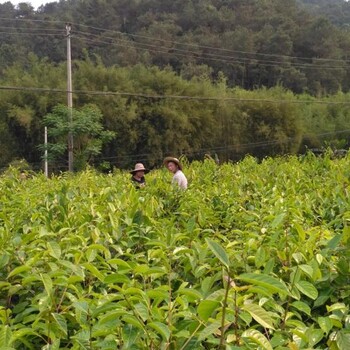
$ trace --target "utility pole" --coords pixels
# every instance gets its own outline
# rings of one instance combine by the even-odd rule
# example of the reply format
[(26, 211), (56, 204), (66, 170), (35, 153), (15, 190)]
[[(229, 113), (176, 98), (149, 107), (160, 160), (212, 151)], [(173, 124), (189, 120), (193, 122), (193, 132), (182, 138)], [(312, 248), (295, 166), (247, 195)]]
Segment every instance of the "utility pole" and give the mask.
[(68, 146), (68, 170), (73, 173), (73, 143), (72, 122), (72, 109), (73, 105), (72, 96), (72, 79), (71, 56), (71, 43), (70, 39), (71, 35), (71, 24), (67, 22), (66, 26), (67, 46), (67, 93), (68, 103), (69, 123)]
[(45, 157), (44, 155), (45, 160), (45, 164), (44, 162), (45, 168), (44, 166), (45, 171), (45, 175), (48, 179), (48, 152), (47, 148), (48, 138), (47, 132), (47, 128), (45, 125), (44, 136), (45, 152)]

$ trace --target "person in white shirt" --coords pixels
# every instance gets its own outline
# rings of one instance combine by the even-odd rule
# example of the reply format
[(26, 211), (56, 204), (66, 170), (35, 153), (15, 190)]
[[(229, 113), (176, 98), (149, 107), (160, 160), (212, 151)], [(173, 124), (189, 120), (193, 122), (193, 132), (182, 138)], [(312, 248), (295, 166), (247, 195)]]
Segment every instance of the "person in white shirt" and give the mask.
[(182, 166), (180, 162), (177, 158), (171, 157), (166, 157), (163, 162), (165, 166), (170, 172), (174, 174), (173, 178), (172, 179), (172, 184), (176, 184), (182, 189), (187, 189), (188, 184), (187, 179), (183, 172), (182, 171)]

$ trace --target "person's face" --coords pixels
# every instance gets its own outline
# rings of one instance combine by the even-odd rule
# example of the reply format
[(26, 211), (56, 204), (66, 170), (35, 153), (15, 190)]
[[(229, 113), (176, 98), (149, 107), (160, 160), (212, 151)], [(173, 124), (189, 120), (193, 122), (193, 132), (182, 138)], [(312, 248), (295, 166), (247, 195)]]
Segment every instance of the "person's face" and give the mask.
[(174, 173), (178, 170), (178, 166), (173, 162), (169, 161), (171, 162), (168, 162), (167, 167), (170, 172)]
[(134, 177), (138, 178), (142, 178), (143, 177), (145, 172), (141, 170), (136, 172), (135, 173)]

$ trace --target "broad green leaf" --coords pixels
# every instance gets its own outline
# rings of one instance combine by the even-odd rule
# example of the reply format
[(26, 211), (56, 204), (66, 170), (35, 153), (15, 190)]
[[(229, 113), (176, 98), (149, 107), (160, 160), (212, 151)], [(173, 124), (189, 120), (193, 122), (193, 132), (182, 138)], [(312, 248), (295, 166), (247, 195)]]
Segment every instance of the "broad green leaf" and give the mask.
[(32, 269), (30, 268), (32, 267), (25, 265), (21, 265), (23, 266), (19, 266), (14, 269), (9, 273), (8, 278), (12, 277), (18, 274), (22, 274), (20, 273), (25, 272)]
[(338, 331), (336, 337), (336, 343), (338, 346), (339, 350), (349, 350), (350, 348), (350, 331), (348, 330), (342, 329)]
[(121, 259), (115, 258), (113, 259), (107, 260), (108, 264), (112, 265), (116, 265), (127, 269), (131, 269), (131, 266), (125, 261)]
[(51, 279), (49, 275), (45, 274), (41, 274), (41, 278), (43, 282), (46, 292), (48, 296), (51, 296), (52, 292), (53, 284)]
[(267, 311), (258, 305), (254, 304), (243, 304), (241, 308), (246, 311), (261, 325), (266, 328), (275, 329), (273, 324), (273, 320)]
[(131, 287), (124, 290), (123, 289), (123, 293), (126, 295), (139, 295), (143, 297), (146, 295), (144, 291), (142, 289), (133, 287)]
[(342, 317), (335, 314), (331, 314), (329, 317), (331, 320), (334, 328), (335, 327), (340, 329), (344, 328), (343, 327)]
[(198, 337), (198, 341), (201, 341), (206, 339), (210, 336), (214, 334), (218, 331), (221, 326), (221, 322), (219, 321), (213, 321), (215, 322), (211, 323), (207, 326), (200, 332)]
[(73, 302), (73, 305), (76, 309), (78, 311), (82, 312), (82, 313), (87, 315), (89, 312), (89, 306), (87, 302), (85, 301), (81, 301), (77, 302)]
[(24, 339), (22, 338), (28, 335), (34, 336), (37, 337), (39, 336), (37, 332), (30, 328), (21, 328), (21, 329), (14, 331), (11, 339), (13, 343), (14, 342), (18, 340), (23, 342)]
[(260, 246), (257, 250), (255, 256), (255, 265), (258, 269), (259, 268), (265, 265), (266, 260), (268, 256), (266, 253), (266, 249), (264, 247)]
[(11, 328), (7, 325), (2, 325), (0, 329), (0, 346), (1, 350), (4, 346), (4, 348), (10, 346), (11, 336), (12, 338), (12, 333)]
[(316, 259), (318, 264), (321, 265), (324, 259), (325, 258), (321, 255), (323, 254), (318, 254), (320, 253), (316, 254)]
[(60, 339), (53, 339), (51, 342), (51, 343), (45, 345), (40, 349), (43, 350), (60, 350)]
[(63, 332), (64, 336), (66, 337), (68, 333), (67, 332), (67, 324), (66, 320), (61, 314), (55, 313), (51, 313), (51, 314), (56, 322), (56, 325), (57, 323), (59, 329)]
[(150, 298), (162, 301), (163, 300), (165, 300), (169, 298), (169, 292), (165, 290), (159, 289), (153, 289), (155, 290), (150, 290), (146, 292), (146, 295)]
[(150, 267), (149, 266), (144, 264), (145, 265), (137, 265), (134, 269), (135, 273), (144, 274), (145, 274), (149, 271)]
[(163, 267), (151, 267), (148, 269), (142, 274), (145, 276), (152, 276), (153, 274), (153, 277), (163, 275), (167, 273), (166, 269)]
[(141, 318), (144, 321), (148, 320), (149, 316), (149, 311), (146, 305), (142, 303), (137, 303), (139, 304), (135, 304), (134, 307), (136, 312)]
[(341, 240), (343, 236), (341, 235), (343, 234), (337, 234), (328, 242), (326, 247), (330, 249), (335, 249), (337, 247)]
[(76, 335), (71, 336), (71, 339), (73, 339), (73, 343), (78, 345), (79, 347), (76, 349), (83, 350), (91, 350), (90, 337), (90, 331), (86, 330), (81, 330), (83, 331), (79, 331)]
[(11, 283), (3, 281), (0, 281), (0, 290), (4, 288), (4, 289), (11, 286)]
[(295, 285), (300, 292), (305, 295), (314, 300), (316, 300), (318, 296), (318, 292), (316, 288), (309, 282), (305, 281), (298, 281)]
[(270, 343), (266, 337), (260, 332), (258, 330), (250, 329), (248, 330), (243, 332), (242, 334), (242, 338), (248, 338), (257, 344), (263, 349), (268, 350), (273, 350), (273, 349)]
[(230, 264), (229, 259), (223, 247), (218, 243), (208, 238), (205, 238), (205, 240), (208, 246), (214, 254), (221, 262), (228, 270), (230, 266)]
[(84, 270), (81, 266), (77, 265), (75, 265), (69, 261), (65, 260), (58, 260), (57, 263), (64, 266), (67, 269), (83, 279), (85, 278), (85, 275)]
[(135, 316), (131, 315), (125, 315), (122, 317), (124, 321), (128, 324), (130, 324), (138, 328), (143, 330), (143, 325)]
[(87, 250), (91, 249), (96, 250), (98, 250), (105, 253), (106, 254), (110, 253), (109, 252), (107, 248), (101, 244), (93, 244), (89, 245), (89, 246)]
[(212, 314), (217, 308), (220, 304), (218, 301), (212, 300), (204, 300), (200, 302), (197, 308), (197, 310), (199, 317), (203, 319), (204, 321), (208, 321), (209, 317), (211, 317)]
[(271, 228), (275, 228), (279, 226), (283, 221), (286, 214), (284, 213), (280, 213), (282, 214), (277, 215), (274, 219), (271, 224)]
[(1, 269), (5, 268), (3, 267), (7, 265), (10, 259), (10, 255), (8, 254), (4, 254), (0, 255), (0, 269)]
[(341, 310), (343, 312), (347, 312), (348, 310), (348, 306), (346, 304), (338, 302), (328, 306), (328, 304), (326, 307), (328, 312), (331, 312), (337, 310)]
[(330, 295), (326, 295), (328, 294), (324, 295), (320, 295), (316, 300), (314, 303), (314, 307), (318, 307), (325, 304), (328, 300), (330, 297)]
[(302, 242), (306, 241), (305, 240), (306, 235), (304, 229), (297, 223), (295, 223), (293, 224), (297, 231), (299, 237), (299, 241)]
[(161, 335), (164, 340), (168, 341), (170, 337), (171, 333), (168, 326), (166, 324), (156, 321), (157, 322), (152, 322), (147, 325), (154, 329)]
[(173, 252), (174, 255), (180, 254), (178, 255), (183, 255), (187, 253), (192, 253), (192, 250), (189, 248), (185, 246), (180, 246), (182, 247), (176, 247)]
[(238, 315), (240, 319), (244, 321), (247, 326), (249, 326), (252, 321), (252, 317), (250, 313), (246, 311), (244, 311), (242, 310)]
[(304, 313), (308, 315), (309, 316), (311, 316), (311, 309), (309, 305), (301, 301), (296, 301), (292, 303), (291, 306)]
[(61, 253), (61, 248), (57, 242), (53, 241), (47, 243), (47, 247), (49, 255), (55, 258), (56, 259), (60, 259)]
[(190, 299), (194, 301), (195, 300), (202, 299), (203, 296), (202, 295), (200, 292), (194, 289), (186, 288), (182, 288), (176, 292), (180, 295), (185, 295), (189, 297)]
[(277, 331), (273, 333), (275, 334), (271, 337), (270, 343), (273, 348), (283, 349), (280, 347), (287, 344), (289, 340), (288, 338), (288, 334), (282, 331), (281, 332)]
[(330, 318), (328, 317), (318, 317), (317, 320), (318, 324), (324, 333), (328, 334), (331, 330), (333, 328), (333, 324)]
[(88, 262), (91, 263), (95, 260), (98, 255), (98, 251), (96, 249), (92, 249), (88, 248), (85, 253), (85, 256)]
[[(122, 336), (124, 344), (125, 345), (121, 348), (124, 350), (129, 350), (127, 349), (133, 350), (137, 350), (137, 340), (140, 336), (140, 329), (136, 328), (131, 325), (125, 325), (123, 328), (122, 332)], [(114, 346), (107, 350), (116, 350), (116, 346), (114, 342)]]
[(97, 278), (102, 282), (103, 282), (105, 277), (95, 266), (90, 263), (85, 263), (81, 265), (83, 266), (92, 273), (93, 276)]
[(104, 283), (108, 284), (119, 283), (131, 283), (130, 278), (123, 274), (119, 274), (117, 273), (115, 274), (111, 274), (106, 276), (104, 280)]
[(123, 316), (128, 315), (130, 315), (131, 314), (127, 311), (122, 309), (118, 309), (107, 313), (108, 314), (105, 314), (99, 319), (98, 324), (100, 326), (108, 325), (110, 322), (120, 318)]
[(272, 293), (290, 294), (289, 293), (287, 287), (281, 282), (275, 278), (268, 275), (262, 274), (250, 273), (246, 273), (238, 276), (237, 278), (244, 281), (245, 282), (265, 287), (266, 289)]
[(303, 265), (298, 265), (298, 266), (311, 280), (313, 277), (314, 270), (313, 269), (310, 265), (302, 264)]
[(270, 258), (265, 264), (264, 269), (263, 271), (265, 275), (267, 275), (272, 272), (275, 265), (275, 258)]
[(312, 348), (323, 339), (324, 335), (323, 331), (321, 329), (317, 329), (309, 328), (307, 332), (307, 334), (309, 341), (309, 346)]

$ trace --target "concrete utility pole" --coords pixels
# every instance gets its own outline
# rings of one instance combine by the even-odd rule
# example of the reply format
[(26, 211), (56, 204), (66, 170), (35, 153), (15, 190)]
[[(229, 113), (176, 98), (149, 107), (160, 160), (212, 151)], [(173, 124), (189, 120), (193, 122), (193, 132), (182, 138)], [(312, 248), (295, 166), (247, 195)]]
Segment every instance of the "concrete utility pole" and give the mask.
[(72, 98), (72, 74), (71, 69), (72, 71), (71, 64), (71, 43), (70, 39), (71, 33), (71, 24), (67, 22), (66, 26), (67, 44), (67, 86), (69, 121), (68, 147), (68, 170), (73, 173), (73, 144), (72, 121), (72, 109), (73, 105)]
[(45, 160), (45, 164), (44, 162), (45, 168), (44, 166), (45, 171), (45, 175), (48, 179), (48, 152), (47, 148), (48, 138), (47, 132), (47, 128), (45, 125), (44, 134), (45, 151), (45, 157), (44, 155)]

